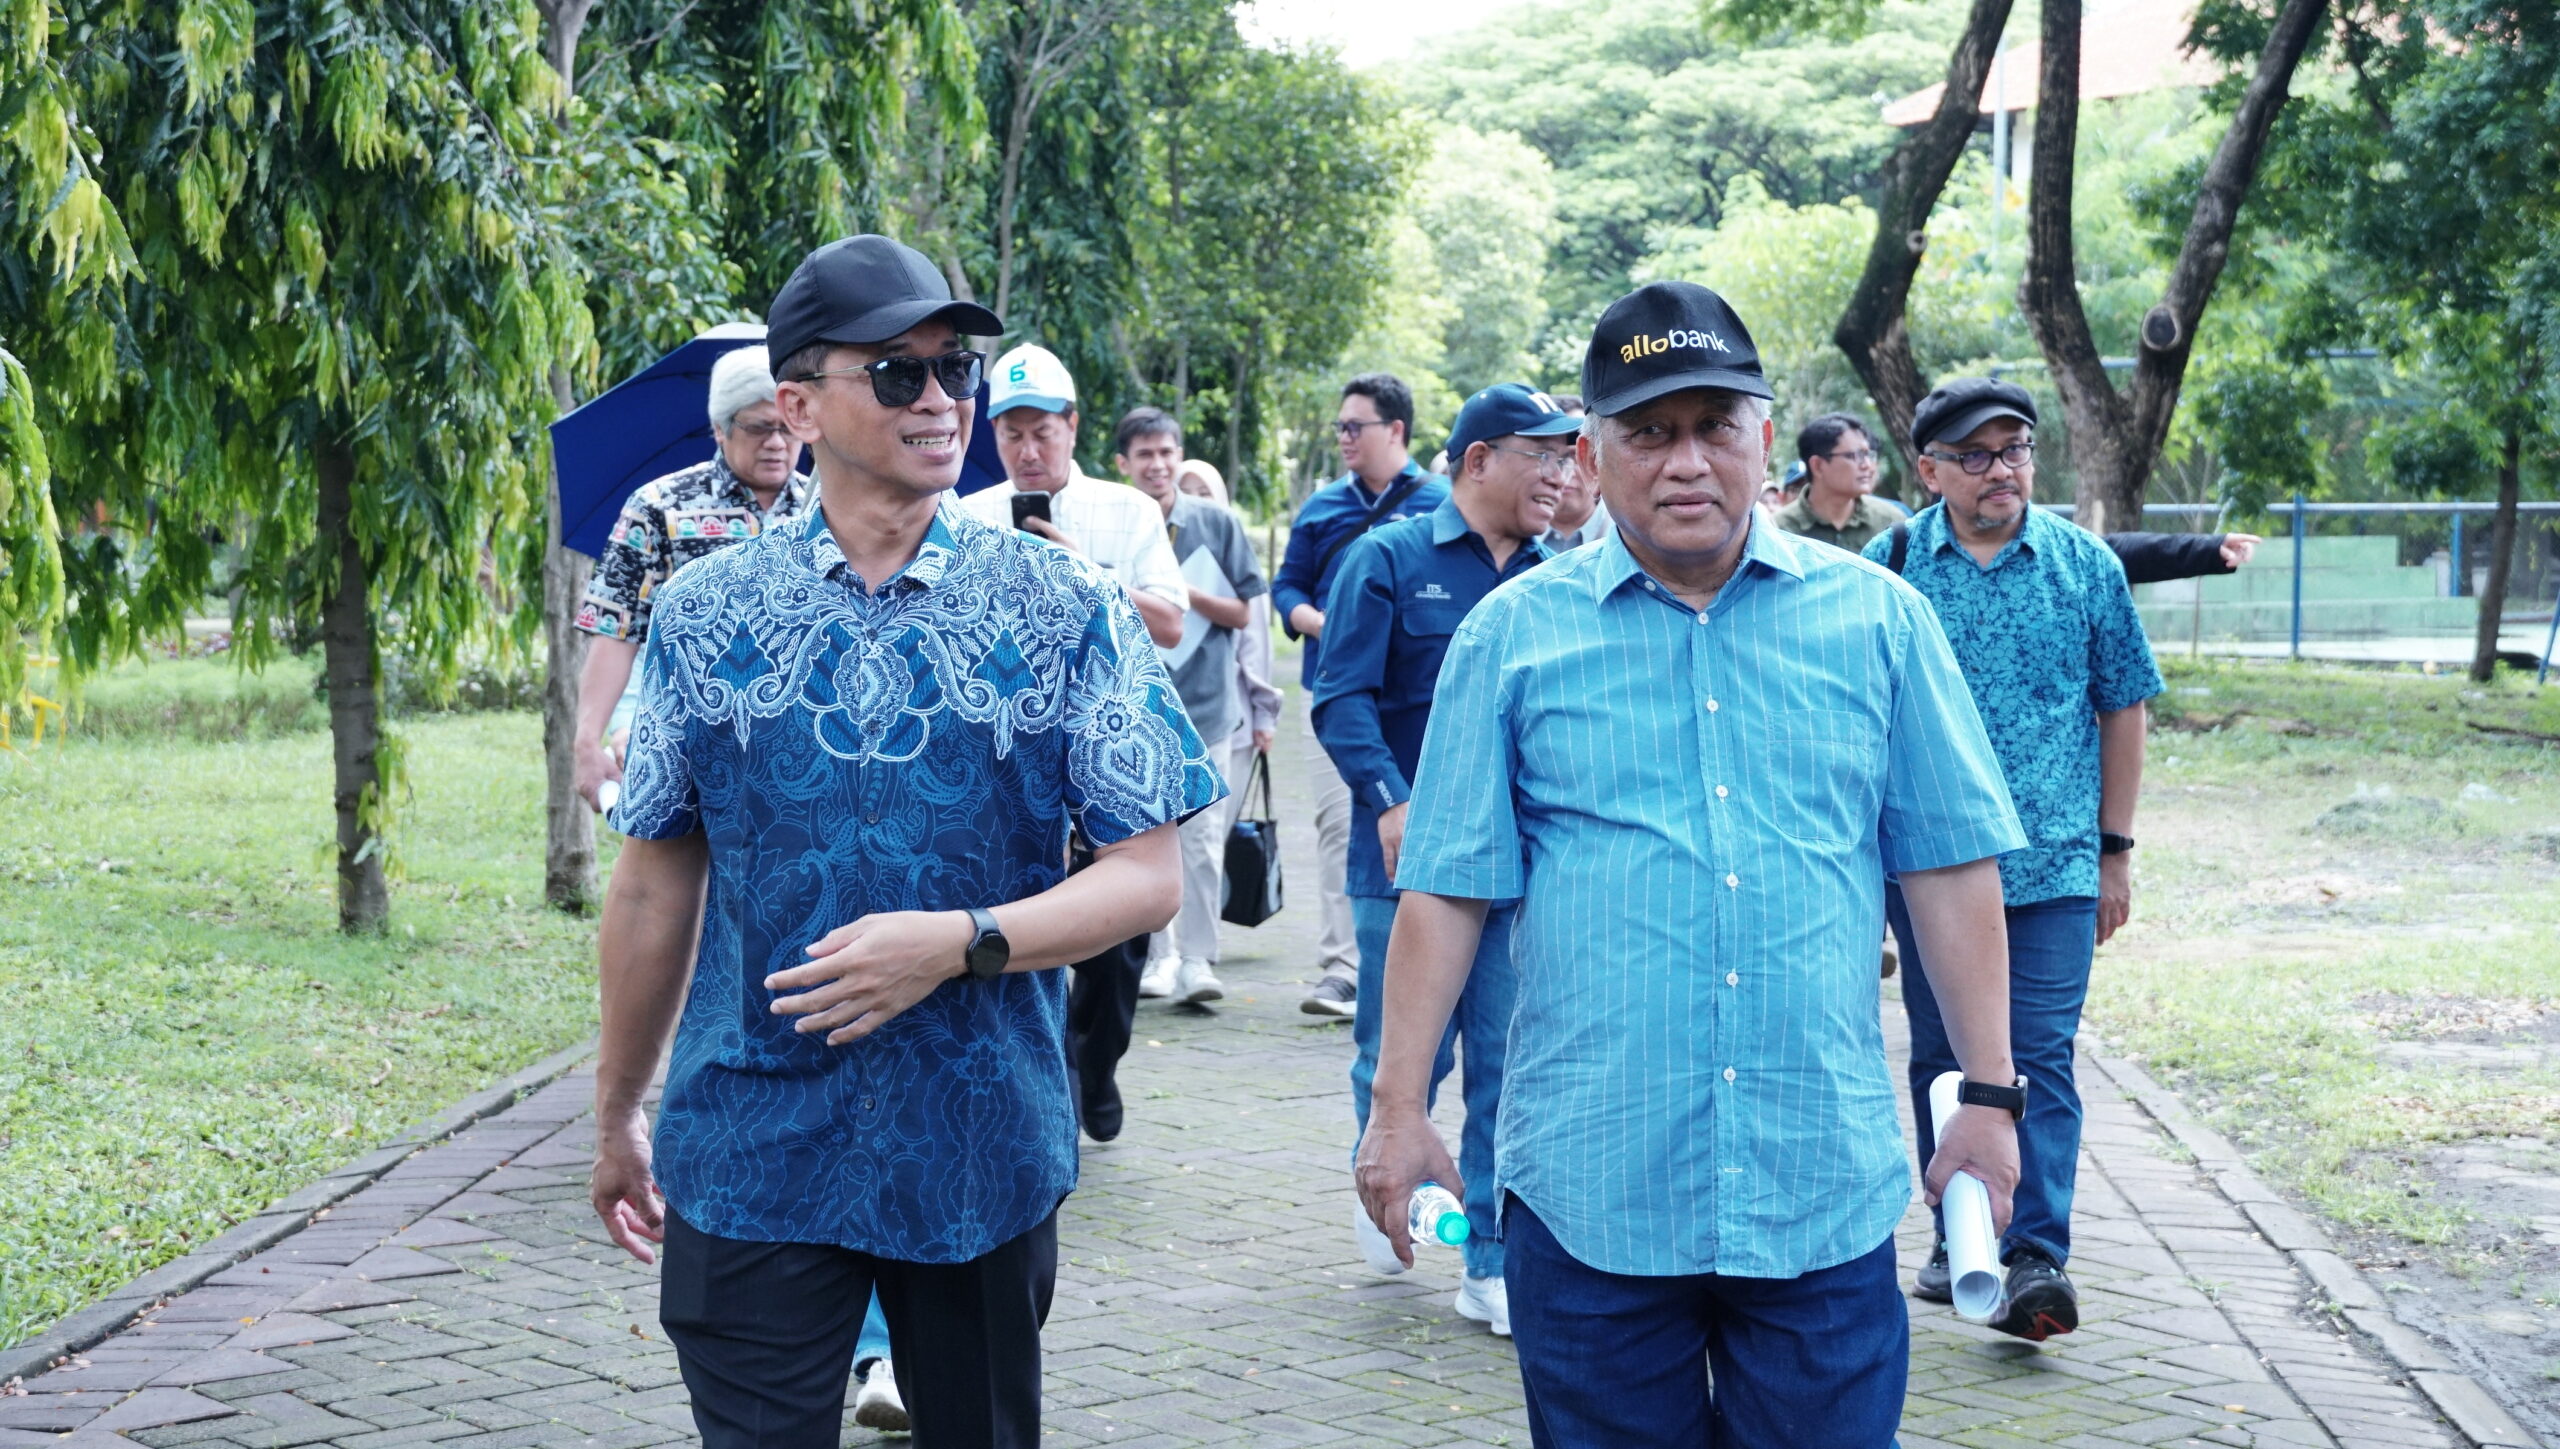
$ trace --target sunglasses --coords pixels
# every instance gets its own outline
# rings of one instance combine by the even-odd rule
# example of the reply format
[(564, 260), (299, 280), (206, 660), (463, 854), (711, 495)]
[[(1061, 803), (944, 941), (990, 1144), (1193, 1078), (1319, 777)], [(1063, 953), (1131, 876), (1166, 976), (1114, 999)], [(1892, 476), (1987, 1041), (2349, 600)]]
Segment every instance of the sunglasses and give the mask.
[(982, 352), (964, 350), (923, 357), (902, 355), (885, 357), (864, 365), (812, 373), (795, 380), (809, 381), (832, 376), (859, 373), (869, 375), (876, 402), (887, 408), (904, 408), (920, 399), (928, 374), (938, 381), (945, 395), (955, 400), (973, 399), (980, 387), (986, 358)]

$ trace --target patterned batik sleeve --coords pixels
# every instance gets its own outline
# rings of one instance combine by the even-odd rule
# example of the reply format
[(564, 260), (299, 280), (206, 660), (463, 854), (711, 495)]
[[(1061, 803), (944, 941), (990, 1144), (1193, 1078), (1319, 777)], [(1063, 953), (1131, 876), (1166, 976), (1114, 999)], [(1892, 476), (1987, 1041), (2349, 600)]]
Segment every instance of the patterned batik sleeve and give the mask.
[(2001, 855), (2028, 843), (1972, 694), (1934, 612), (1916, 591), (1900, 588), (1903, 615), (1887, 744), (1887, 771), (1879, 832), (1886, 869), (1895, 873), (1943, 868)]
[(1143, 621), (1125, 592), (1115, 587), (1097, 591), (1075, 667), (1068, 678), (1065, 712), (1066, 805), (1087, 842), (1104, 846), (1189, 818), (1224, 797), (1228, 790), (1188, 716)]
[(686, 754), (688, 735), (683, 697), (671, 674), (671, 647), (663, 634), (643, 645), (640, 697), (627, 743), (621, 796), (610, 817), (613, 827), (629, 838), (656, 840), (679, 838), (700, 829), (700, 805), (692, 763)]
[(622, 509), (594, 570), (575, 621), (577, 628), (601, 637), (640, 643), (646, 639), (654, 586), (662, 580), (662, 552), (666, 543), (656, 509), (636, 493)]
[(1442, 664), (1411, 795), (1411, 807), (1394, 882), (1398, 888), (1470, 900), (1517, 899), (1524, 891), (1523, 855), (1514, 796), (1518, 756), (1513, 720), (1503, 698), (1502, 650), (1482, 606), (1459, 626)]
[(2162, 693), (2164, 686), (2121, 565), (2109, 554), (2099, 561), (2104, 565), (2092, 589), (2091, 654), (2091, 698), (2096, 711), (2111, 714)]

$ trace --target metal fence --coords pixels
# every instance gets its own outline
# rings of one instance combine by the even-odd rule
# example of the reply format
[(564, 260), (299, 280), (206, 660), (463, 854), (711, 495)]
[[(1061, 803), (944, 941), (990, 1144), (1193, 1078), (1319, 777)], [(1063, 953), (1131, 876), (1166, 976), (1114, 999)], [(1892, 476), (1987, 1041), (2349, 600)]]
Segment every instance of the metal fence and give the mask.
[[(2409, 661), (2467, 659), (2478, 624), (2477, 594), (2488, 569), (2494, 504), (2482, 502), (2310, 502), (2297, 498), (2267, 508), (2266, 541), (2251, 564), (2235, 574), (2141, 586), (2136, 596), (2156, 644), (2184, 639), (2191, 651), (2284, 655)], [(2554, 592), (2560, 585), (2560, 502), (2522, 502), (2502, 619), (2502, 652), (2549, 655), (2555, 615)], [(2145, 524), (2215, 532), (2249, 525), (2215, 504), (2147, 505)]]

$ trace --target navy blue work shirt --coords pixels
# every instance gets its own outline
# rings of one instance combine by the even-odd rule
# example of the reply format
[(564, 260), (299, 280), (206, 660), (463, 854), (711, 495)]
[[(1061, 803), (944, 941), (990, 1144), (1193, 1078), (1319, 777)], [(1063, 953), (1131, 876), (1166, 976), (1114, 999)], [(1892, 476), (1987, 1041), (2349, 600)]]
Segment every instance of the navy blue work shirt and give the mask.
[(1537, 566), (1549, 557), (1537, 540), (1522, 543), (1498, 569), (1488, 546), (1470, 527), (1454, 499), (1444, 499), (1431, 513), (1378, 527), (1345, 550), (1327, 619), (1326, 637), (1333, 641), (1313, 688), (1315, 732), (1351, 791), (1353, 806), (1346, 889), (1353, 896), (1393, 896), (1376, 828), (1377, 815), (1410, 799), (1444, 655), (1460, 622), (1496, 586)]
[(865, 1038), (837, 1047), (772, 1013), (767, 974), (806, 962), (803, 946), (869, 913), (1003, 905), (1045, 891), (1065, 876), (1069, 823), (1102, 846), (1196, 814), (1225, 792), (1126, 591), (1082, 556), (944, 506), (908, 566), (866, 594), (817, 508), (685, 568), (658, 594), (616, 826), (636, 839), (706, 836), (710, 877), (696, 964), (677, 1029), (655, 1137), (654, 1172), (673, 1209), (706, 1234), (734, 1240), (826, 1244), (909, 1262), (953, 1263), (978, 1257), (1045, 1220), (1077, 1182), (1076, 1119), (1066, 1085), (1063, 971), (949, 979)]
[[(1311, 605), (1329, 614), (1325, 637), (1333, 637), (1328, 600), (1349, 549), (1335, 546), (1374, 521), (1376, 525), (1429, 513), (1448, 498), (1449, 483), (1446, 478), (1410, 462), (1379, 494), (1371, 494), (1352, 473), (1316, 489), (1296, 515), (1280, 569), (1273, 582), (1272, 599), (1283, 625), (1294, 639), (1301, 636), (1288, 619), (1299, 604)], [(1319, 674), (1320, 639), (1305, 639), (1302, 657), (1302, 684), (1313, 690)]]

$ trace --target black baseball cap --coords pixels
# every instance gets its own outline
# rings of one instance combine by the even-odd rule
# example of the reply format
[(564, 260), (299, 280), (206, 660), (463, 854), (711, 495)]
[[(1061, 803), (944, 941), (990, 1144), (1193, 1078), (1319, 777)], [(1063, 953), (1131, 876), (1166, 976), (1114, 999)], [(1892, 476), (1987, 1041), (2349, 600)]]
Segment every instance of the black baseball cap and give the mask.
[(1702, 285), (1680, 281), (1649, 283), (1615, 302), (1599, 318), (1583, 365), (1582, 388), (1590, 413), (1610, 417), (1678, 390), (1712, 387), (1766, 399), (1775, 396), (1764, 377), (1755, 346), (1740, 318), (1720, 295)]
[(1931, 390), (1916, 406), (1912, 428), (1913, 448), (1921, 450), (1934, 441), (1963, 439), (1988, 422), (2005, 417), (2035, 425), (2038, 420), (2034, 399), (2020, 386), (1987, 376), (1956, 379)]
[(883, 235), (865, 234), (840, 239), (815, 249), (798, 265), (776, 295), (767, 316), (767, 348), (777, 367), (801, 349), (818, 342), (865, 344), (887, 341), (932, 318), (943, 317), (964, 335), (994, 337), (1004, 331), (999, 317), (981, 305), (954, 300), (946, 278), (922, 253)]

